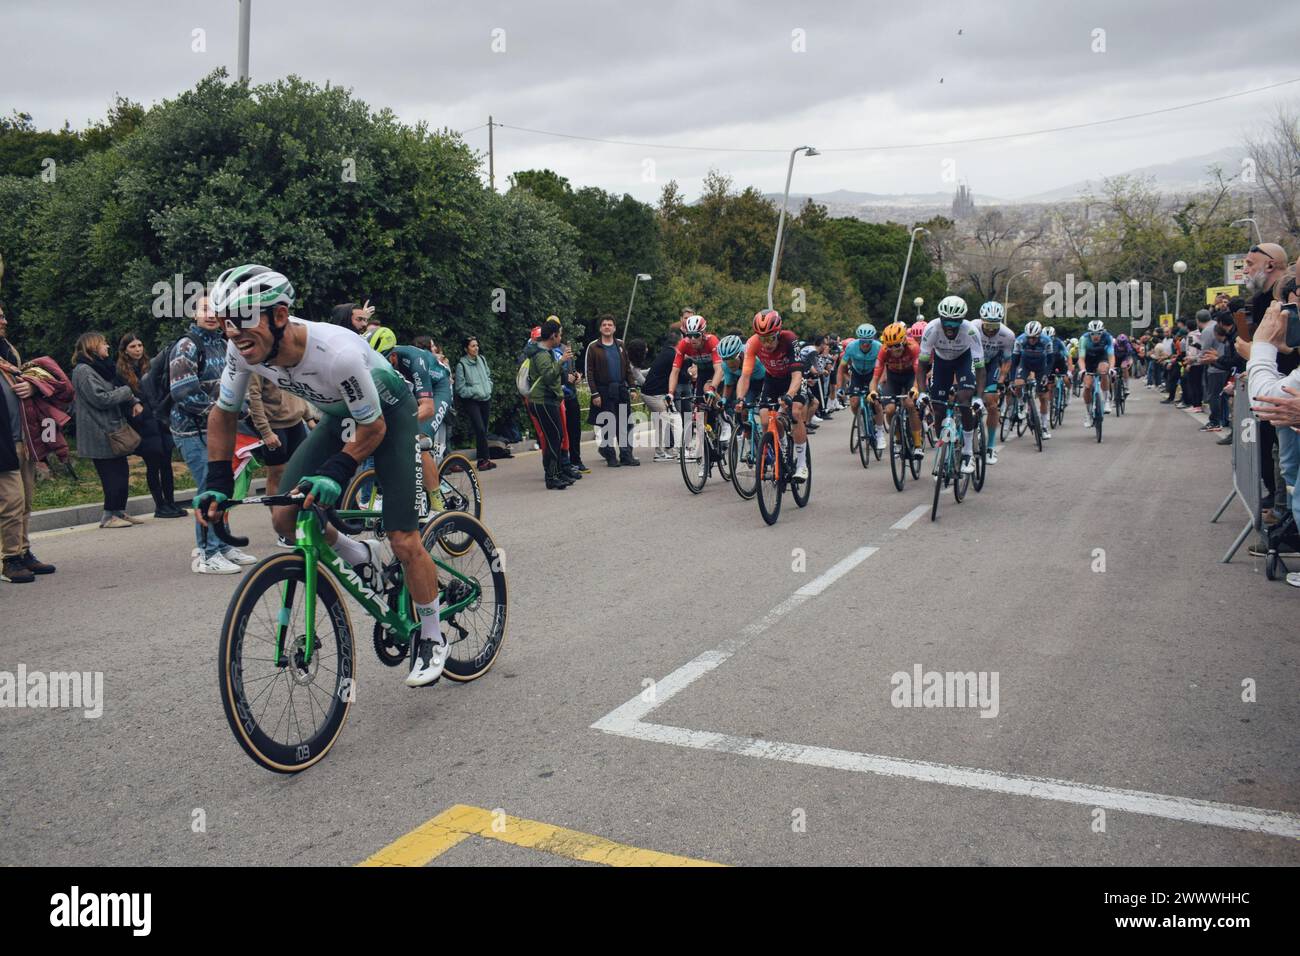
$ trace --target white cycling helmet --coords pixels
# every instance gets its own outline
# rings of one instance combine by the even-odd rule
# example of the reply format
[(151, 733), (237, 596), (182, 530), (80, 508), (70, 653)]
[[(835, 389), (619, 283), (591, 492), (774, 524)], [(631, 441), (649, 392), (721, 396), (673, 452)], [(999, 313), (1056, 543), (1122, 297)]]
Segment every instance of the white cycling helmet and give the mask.
[(1042, 335), (1044, 331), (1043, 327), (1040, 322), (1032, 320), (1025, 325), (1024, 334), (1028, 337), (1036, 337)]
[(720, 357), (725, 360), (733, 358), (740, 354), (744, 348), (744, 341), (737, 335), (726, 335), (718, 344), (718, 352)]
[(1055, 328), (1050, 326), (1046, 326), (1043, 330), (1048, 337), (1055, 338)]
[(294, 287), (284, 275), (265, 266), (254, 264), (247, 264), (228, 269), (220, 275), (213, 285), (209, 294), (210, 305), (217, 315), (233, 321), (241, 327), (255, 327), (259, 322), (261, 313), (283, 303), (292, 307), (294, 299)]
[(989, 301), (981, 305), (979, 312), (980, 318), (984, 321), (989, 323), (1002, 321), (1004, 317), (1005, 313), (1002, 305), (995, 301)]
[(686, 320), (684, 326), (684, 331), (688, 335), (704, 334), (707, 323), (703, 316), (697, 315), (691, 315)]
[(940, 301), (937, 308), (938, 315), (942, 319), (963, 319), (967, 313), (967, 304), (960, 296), (950, 295)]
[(1088, 323), (1087, 330), (1090, 333), (1100, 333), (1105, 331), (1103, 321), (1099, 319), (1093, 319)]

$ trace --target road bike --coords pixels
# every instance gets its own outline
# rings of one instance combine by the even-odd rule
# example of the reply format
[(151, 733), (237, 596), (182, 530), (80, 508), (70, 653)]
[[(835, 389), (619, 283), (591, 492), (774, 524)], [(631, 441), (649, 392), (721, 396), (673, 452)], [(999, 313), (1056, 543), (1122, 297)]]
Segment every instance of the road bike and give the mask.
[(1069, 395), (1065, 383), (1064, 377), (1061, 373), (1057, 372), (1052, 374), (1052, 399), (1049, 410), (1050, 428), (1059, 428), (1064, 420), (1065, 411), (1068, 404)]
[[(909, 470), (913, 481), (920, 478), (922, 459), (917, 456), (907, 409), (903, 402), (903, 396), (880, 396), (880, 403), (886, 410), (886, 419), (889, 436), (889, 447), (891, 474), (897, 491), (903, 492)], [(892, 413), (887, 410), (893, 405)], [(918, 416), (922, 412), (918, 406)]]
[(961, 416), (953, 414), (955, 410), (970, 409), (971, 405), (953, 401), (951, 390), (947, 400), (931, 400), (934, 407), (943, 407), (945, 411), (939, 430), (939, 437), (933, 461), (934, 491), (931, 520), (937, 520), (939, 502), (942, 491), (951, 486), (955, 500), (959, 503), (963, 500), (974, 477), (977, 484), (977, 491), (982, 488), (985, 468), (984, 457), (986, 442), (982, 414), (977, 422), (981, 431), (973, 445), (972, 459), (975, 467), (974, 475), (963, 473), (961, 469), (961, 458), (965, 432), (961, 422)]
[(813, 471), (811, 443), (806, 444), (806, 465), (809, 476), (803, 480), (793, 479), (795, 469), (792, 430), (791, 403), (789, 396), (781, 396), (778, 400), (760, 403), (760, 407), (769, 411), (758, 449), (757, 474), (757, 496), (760, 513), (767, 525), (773, 525), (778, 520), (783, 495), (788, 485), (797, 507), (805, 507), (810, 499)]
[(1089, 412), (1092, 423), (1095, 428), (1097, 441), (1099, 444), (1102, 440), (1104, 409), (1104, 402), (1099, 373), (1092, 373), (1093, 384), (1092, 393), (1089, 405)]
[(1007, 389), (1002, 395), (1003, 406), (1000, 414), (999, 431), (999, 439), (1005, 444), (1008, 438), (1009, 434), (1013, 433), (1018, 437), (1023, 434), (1027, 426), (1027, 415), (1025, 410), (1026, 400), (1021, 392), (1015, 389)]
[(1124, 414), (1127, 391), (1123, 375), (1112, 367), (1109, 371), (1112, 400), (1112, 406), (1117, 417)]
[(859, 397), (858, 408), (854, 415), (849, 438), (851, 452), (858, 454), (863, 468), (868, 468), (873, 454), (878, 462), (883, 456), (883, 449), (877, 445), (877, 428), (873, 413), (876, 406), (867, 396), (869, 391), (860, 387), (848, 390), (849, 397)]
[[(299, 773), (321, 760), (336, 742), (356, 696), (354, 629), (346, 597), (350, 595), (373, 620), (372, 640), (379, 660), (390, 668), (415, 659), (420, 624), (400, 566), (387, 546), (380, 570), (351, 568), (326, 542), (322, 526), (328, 522), (341, 530), (344, 518), (364, 518), (382, 539), (382, 514), (302, 507), (306, 495), (296, 492), (223, 501), (218, 507), (223, 516), (207, 528), (229, 546), (243, 547), (249, 540), (231, 533), (227, 512), (242, 505), (298, 506), (293, 550), (268, 556), (251, 568), (233, 593), (221, 629), (219, 645), (219, 690), (225, 715), (240, 747), (259, 765), (280, 773)], [(468, 682), (488, 672), (499, 654), (507, 627), (507, 585), (502, 556), (484, 525), (465, 512), (443, 512), (422, 528), (421, 538), (438, 571), (442, 624), (450, 645), (444, 673), (451, 681)]]
[(709, 420), (711, 411), (716, 404), (716, 393), (706, 393), (702, 400), (685, 399), (681, 413), (683, 422), (682, 441), (679, 451), (679, 460), (683, 481), (694, 495), (702, 492), (714, 466), (718, 468), (721, 479), (728, 482), (731, 478), (729, 461), (717, 434)]
[[(459, 511), (481, 520), (483, 496), (477, 470), (465, 455), (457, 452), (446, 455), (444, 446), (433, 443), (429, 436), (419, 435), (416, 440), (417, 463), (417, 508), (422, 523), (445, 511)], [(382, 510), (383, 496), (373, 464), (356, 472), (340, 500), (340, 510), (344, 515), (364, 511), (365, 518), (339, 518), (346, 533), (354, 535), (367, 530)], [(430, 452), (436, 468), (437, 482), (431, 489), (426, 482), (424, 471), (424, 452)]]
[(743, 423), (733, 415), (732, 436), (727, 448), (727, 457), (733, 486), (742, 499), (748, 500), (755, 496), (757, 488), (757, 469), (758, 447), (762, 439), (763, 431), (757, 411), (754, 407), (749, 406)]
[(1039, 452), (1043, 452), (1043, 425), (1038, 400), (1039, 384), (1036, 371), (1034, 372), (1035, 378), (1031, 380), (1027, 380), (1024, 385), (1025, 392), (1021, 397), (1025, 413), (1026, 426), (1034, 438), (1036, 447)]

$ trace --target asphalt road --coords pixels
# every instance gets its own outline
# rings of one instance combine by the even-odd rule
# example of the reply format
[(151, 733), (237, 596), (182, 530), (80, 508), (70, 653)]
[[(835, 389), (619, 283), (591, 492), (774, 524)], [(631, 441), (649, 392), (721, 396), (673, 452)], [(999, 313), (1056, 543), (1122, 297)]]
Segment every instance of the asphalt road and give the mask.
[[(0, 585), (0, 669), (103, 671), (105, 707), (97, 720), (69, 710), (0, 709), (0, 864), (356, 864), (457, 804), (493, 810), (649, 850), (727, 864), (982, 864), (1295, 865), (1300, 862), (1300, 681), (1295, 624), (1300, 592), (1265, 580), (1261, 562), (1242, 551), (1231, 565), (1217, 563), (1245, 519), (1235, 503), (1220, 524), (1208, 523), (1229, 488), (1228, 455), (1192, 419), (1139, 388), (1128, 416), (1110, 420), (1100, 447), (1081, 423), (1078, 403), (1043, 454), (1014, 439), (981, 492), (959, 505), (946, 495), (936, 524), (929, 521), (929, 478), (897, 494), (884, 461), (865, 471), (847, 449), (848, 415), (840, 413), (814, 437), (814, 490), (807, 509), (787, 502), (775, 528), (716, 477), (699, 497), (688, 494), (675, 463), (609, 470), (591, 450), (594, 473), (566, 492), (546, 492), (537, 455), (522, 455), (483, 477), (486, 523), (506, 552), (511, 601), (508, 639), (494, 669), (478, 682), (411, 691), (374, 659), (361, 624), (357, 701), (341, 739), (321, 764), (291, 779), (259, 769), (236, 746), (217, 699), (217, 633), (235, 579), (189, 572), (189, 523), (157, 520), (129, 530), (80, 529), (40, 535), (35, 551), (60, 571), (29, 586)], [(921, 670), (997, 673), (996, 717), (978, 707), (894, 707), (892, 674)], [(557, 844), (528, 848), (474, 835), (436, 857), (435, 865), (555, 865)], [(242, 522), (257, 556), (272, 554), (270, 528), (260, 517)], [(1243, 681), (1254, 682), (1255, 701), (1243, 701)]]

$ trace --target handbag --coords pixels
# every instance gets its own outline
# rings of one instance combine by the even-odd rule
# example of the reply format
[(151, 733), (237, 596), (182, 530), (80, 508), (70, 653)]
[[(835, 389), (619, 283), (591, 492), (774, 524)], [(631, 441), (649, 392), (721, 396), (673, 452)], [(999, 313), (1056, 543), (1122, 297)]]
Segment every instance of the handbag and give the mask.
[(140, 444), (141, 440), (140, 434), (128, 424), (125, 423), (120, 427), (107, 433), (110, 447), (115, 457), (124, 457), (134, 452)]

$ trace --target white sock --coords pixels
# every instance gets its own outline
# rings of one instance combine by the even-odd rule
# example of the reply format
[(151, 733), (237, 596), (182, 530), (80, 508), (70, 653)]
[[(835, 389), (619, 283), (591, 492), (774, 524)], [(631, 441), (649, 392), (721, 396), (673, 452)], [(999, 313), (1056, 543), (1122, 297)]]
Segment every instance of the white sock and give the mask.
[(440, 611), (440, 602), (436, 593), (433, 602), (426, 604), (415, 603), (416, 614), (421, 623), (421, 638), (431, 639), (438, 643), (444, 643), (445, 640), (441, 633), (439, 617)]
[(963, 437), (963, 453), (966, 455), (970, 455), (973, 451), (973, 434), (967, 430)]
[(352, 539), (340, 532), (336, 541), (331, 547), (350, 565), (354, 566), (369, 561), (370, 553), (366, 546), (360, 542)]
[(796, 464), (796, 468), (803, 467), (806, 461), (806, 456), (807, 442), (803, 443), (796, 443), (794, 447), (795, 451)]

